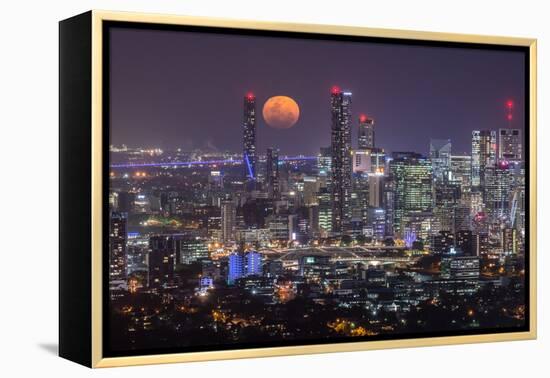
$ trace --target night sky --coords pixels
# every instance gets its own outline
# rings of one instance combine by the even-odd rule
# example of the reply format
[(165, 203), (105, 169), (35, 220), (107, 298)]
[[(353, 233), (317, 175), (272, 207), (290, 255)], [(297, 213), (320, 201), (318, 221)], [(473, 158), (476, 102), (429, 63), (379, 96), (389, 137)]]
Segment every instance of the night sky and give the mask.
[[(257, 97), (258, 126), (257, 139), (259, 154), (271, 146), (279, 148), (283, 154), (317, 154), (320, 146), (330, 146), (330, 89), (334, 84), (353, 93), (353, 146), (357, 143), (357, 118), (363, 113), (375, 118), (376, 145), (390, 151), (407, 151), (428, 152), (430, 138), (451, 138), (455, 154), (470, 152), (471, 130), (505, 127), (505, 101), (512, 98), (515, 102), (513, 127), (524, 128), (524, 54), (519, 52), (335, 41), (228, 35), (175, 31), (160, 31), (114, 28), (111, 32), (111, 144), (135, 147), (150, 147), (242, 151), (243, 96), (251, 90)], [(261, 115), (262, 103), (275, 94), (293, 97), (300, 107), (300, 119), (292, 129), (282, 130), (267, 127)]]

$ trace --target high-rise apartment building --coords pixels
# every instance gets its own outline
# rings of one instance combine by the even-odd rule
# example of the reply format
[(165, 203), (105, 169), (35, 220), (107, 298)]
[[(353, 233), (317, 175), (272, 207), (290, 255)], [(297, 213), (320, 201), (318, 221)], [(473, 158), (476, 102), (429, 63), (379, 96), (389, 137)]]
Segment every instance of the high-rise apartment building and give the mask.
[(430, 139), (430, 154), (429, 156), (432, 163), (433, 175), (434, 180), (438, 182), (442, 182), (443, 180), (448, 179), (448, 175), (450, 171), (451, 167), (451, 153), (452, 147), (450, 139)]
[(432, 166), (430, 160), (416, 153), (396, 153), (393, 160), (389, 163), (389, 178), (393, 184), (393, 201), (392, 206), (393, 224), (394, 232), (401, 233), (404, 231), (404, 223), (407, 218), (423, 216), (423, 214), (431, 212), (433, 208), (433, 181)]
[(363, 114), (359, 116), (358, 142), (358, 149), (363, 150), (367, 149), (371, 149), (375, 147), (375, 139), (374, 124), (374, 120), (370, 118)]
[(485, 171), (487, 167), (495, 166), (496, 160), (496, 132), (491, 130), (474, 130), (472, 133), (471, 177), (471, 184), (473, 188), (484, 187), (485, 183)]
[(127, 217), (126, 213), (116, 212), (111, 212), (110, 215), (109, 242), (110, 251), (109, 252), (109, 281), (126, 280), (126, 263), (127, 259), (126, 255), (127, 241)]
[(253, 180), (256, 178), (256, 161), (257, 163), (256, 154), (256, 99), (253, 93), (248, 93), (244, 98), (243, 130), (243, 158), (244, 174), (248, 179)]
[(268, 193), (270, 197), (275, 199), (279, 198), (280, 191), (279, 180), (279, 150), (274, 148), (268, 148), (266, 155), (266, 181), (267, 185)]
[(236, 206), (234, 200), (224, 200), (221, 204), (221, 228), (222, 240), (225, 242), (234, 241), (236, 233)]
[(342, 91), (337, 87), (333, 87), (331, 93), (331, 169), (332, 173), (331, 188), (332, 214), (332, 231), (335, 233), (344, 233), (349, 227), (351, 220), (352, 169), (351, 130), (351, 93)]

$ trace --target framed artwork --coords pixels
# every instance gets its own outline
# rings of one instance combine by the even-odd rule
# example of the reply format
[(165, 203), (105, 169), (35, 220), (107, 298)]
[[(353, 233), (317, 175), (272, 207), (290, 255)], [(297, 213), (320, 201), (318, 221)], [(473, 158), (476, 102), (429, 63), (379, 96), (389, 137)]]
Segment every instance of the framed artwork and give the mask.
[(60, 356), (87, 366), (97, 367), (527, 339), (536, 338), (536, 41), (531, 39), (479, 36), (318, 25), (269, 23), (174, 16), (92, 11), (60, 22)]

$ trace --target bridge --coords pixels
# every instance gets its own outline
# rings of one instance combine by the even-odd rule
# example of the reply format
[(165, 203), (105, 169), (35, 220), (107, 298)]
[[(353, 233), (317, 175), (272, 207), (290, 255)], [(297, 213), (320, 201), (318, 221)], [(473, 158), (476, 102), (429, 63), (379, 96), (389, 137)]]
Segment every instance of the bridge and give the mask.
[(414, 256), (408, 256), (403, 253), (407, 247), (401, 246), (353, 246), (351, 247), (315, 247), (295, 248), (267, 249), (259, 251), (262, 254), (277, 260), (286, 261), (298, 260), (300, 257), (309, 256), (323, 256), (328, 257), (335, 262), (361, 262), (370, 263), (378, 262), (382, 264), (387, 263), (408, 263), (415, 262), (419, 258)]
[[(184, 161), (157, 162), (141, 163), (129, 163), (111, 164), (109, 168), (113, 169), (143, 168), (151, 167), (172, 168), (188, 168), (198, 166), (239, 165), (243, 164), (243, 159), (224, 159), (222, 160), (206, 160)], [(301, 156), (284, 156), (279, 158), (280, 162), (289, 162), (310, 161), (317, 160), (317, 156)]]

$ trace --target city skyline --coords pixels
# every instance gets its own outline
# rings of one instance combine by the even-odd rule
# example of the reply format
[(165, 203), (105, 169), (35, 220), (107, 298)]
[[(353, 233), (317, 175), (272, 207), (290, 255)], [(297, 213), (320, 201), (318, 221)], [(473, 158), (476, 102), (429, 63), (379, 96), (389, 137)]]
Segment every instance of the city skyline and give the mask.
[[(497, 129), (508, 124), (503, 103), (510, 99), (515, 103), (512, 127), (522, 129), (524, 120), (523, 61), (521, 52), (463, 49), (326, 41), (305, 41), (290, 39), (177, 32), (116, 29), (111, 31), (112, 54), (110, 62), (113, 80), (111, 84), (111, 142), (116, 145), (189, 149), (240, 150), (240, 136), (230, 130), (241, 122), (241, 113), (235, 110), (243, 93), (254, 92), (260, 108), (269, 97), (286, 94), (298, 102), (301, 112), (298, 124), (287, 130), (275, 130), (267, 126), (259, 113), (257, 135), (259, 152), (276, 145), (283, 154), (315, 154), (319, 145), (329, 146), (330, 141), (325, 132), (329, 129), (326, 92), (335, 84), (354, 93), (354, 104), (352, 109), (353, 135), (357, 134), (357, 120), (361, 113), (373, 118), (377, 127), (378, 143), (388, 151), (418, 151), (427, 154), (429, 138), (452, 139), (456, 153), (469, 153), (469, 139), (460, 132), (465, 126), (471, 129)], [(203, 54), (185, 54), (195, 49), (216, 51), (217, 56), (224, 56), (224, 69), (220, 69)], [(322, 56), (342, 56), (329, 64), (311, 61)], [(391, 135), (409, 131), (410, 138), (396, 141)], [(154, 63), (159, 70), (147, 70)], [(274, 47), (264, 50), (265, 42)], [(142, 48), (152, 52), (143, 56)], [(227, 51), (241, 52), (225, 56)], [(133, 43), (139, 37), (140, 45)], [(415, 132), (410, 134), (411, 124)]]
[[(269, 128), (262, 122), (262, 100), (248, 87), (225, 104), (196, 92), (185, 101), (182, 121), (196, 110), (204, 121), (213, 115), (224, 123), (212, 132), (209, 126), (177, 129), (153, 127), (147, 148), (118, 148), (122, 145), (132, 146), (132, 136), (121, 126), (120, 113), (111, 109), (111, 137), (109, 187), (109, 312), (105, 320), (109, 331), (108, 350), (118, 352), (209, 347), (230, 348), (236, 345), (285, 343), (289, 345), (340, 340), (371, 340), (388, 336), (474, 333), (521, 329), (526, 326), (526, 203), (525, 126), (517, 118), (523, 102), (506, 95), (500, 103), (501, 121), (492, 128), (480, 114), (470, 114), (468, 123), (432, 123), (431, 116), (447, 121), (455, 114), (427, 95), (421, 101), (434, 101), (421, 119), (411, 118), (406, 129), (385, 125), (388, 110), (361, 111), (364, 99), (349, 88), (365, 88), (359, 75), (352, 86), (343, 86), (339, 81), (319, 93), (314, 85), (305, 88), (311, 97), (322, 95), (324, 99), (311, 113), (286, 96), (273, 101)], [(190, 134), (203, 137), (204, 148), (186, 148), (178, 144), (168, 149), (155, 142), (158, 135), (176, 140), (188, 138)], [(454, 50), (415, 47), (407, 50), (413, 56), (421, 50), (424, 58)], [(323, 126), (314, 134), (302, 127), (312, 113)], [(484, 83), (478, 81), (475, 93), (491, 103), (495, 93), (482, 96)], [(396, 105), (393, 96), (377, 92), (376, 96), (387, 105)], [(221, 138), (223, 148), (211, 148), (208, 136)], [(244, 83), (255, 71), (251, 67), (236, 76)], [(328, 44), (328, 49), (336, 48), (326, 41), (307, 41), (306, 45)], [(254, 45), (248, 37), (230, 36), (228, 40), (239, 40)], [(139, 40), (146, 43), (156, 39), (145, 32)], [(232, 65), (216, 62), (214, 66), (223, 71)], [(207, 76), (210, 71), (208, 64), (197, 69)], [(437, 85), (430, 83), (426, 88), (437, 94)], [(131, 129), (142, 139), (143, 129)], [(406, 91), (403, 82), (396, 80), (394, 84)], [(171, 33), (161, 33), (163, 39), (171, 40)], [(179, 101), (186, 96), (174, 95), (170, 100)], [(337, 42), (347, 49), (356, 44)], [(438, 77), (424, 72), (424, 80)], [(239, 114), (238, 122), (232, 119), (228, 114)], [(483, 67), (483, 61), (468, 62)], [(173, 102), (168, 107), (181, 111)], [(168, 119), (157, 116), (162, 125)], [(393, 135), (384, 134), (390, 126)]]

